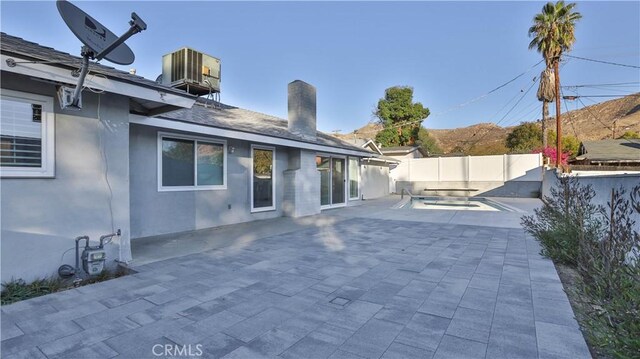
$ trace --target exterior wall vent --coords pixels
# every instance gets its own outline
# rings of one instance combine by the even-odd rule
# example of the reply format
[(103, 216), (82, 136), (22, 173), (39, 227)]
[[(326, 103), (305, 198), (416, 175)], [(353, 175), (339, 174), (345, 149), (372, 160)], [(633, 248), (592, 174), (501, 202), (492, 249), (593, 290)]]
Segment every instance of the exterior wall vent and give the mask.
[(175, 88), (182, 89), (197, 96), (214, 93), (220, 93), (221, 67), (220, 59), (214, 57), (192, 49), (185, 47), (163, 56), (162, 77), (162, 83)]

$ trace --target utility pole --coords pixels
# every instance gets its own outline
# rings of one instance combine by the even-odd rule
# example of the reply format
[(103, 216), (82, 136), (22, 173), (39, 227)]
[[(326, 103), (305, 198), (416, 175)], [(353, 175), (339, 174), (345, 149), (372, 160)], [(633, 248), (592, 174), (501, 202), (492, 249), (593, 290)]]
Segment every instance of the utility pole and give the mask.
[(557, 135), (556, 162), (556, 167), (561, 169), (562, 167), (561, 161), (562, 157), (562, 144), (561, 140), (562, 136), (561, 127), (561, 121), (560, 90), (559, 67), (560, 57), (558, 57), (554, 63), (555, 83), (556, 110), (556, 131)]

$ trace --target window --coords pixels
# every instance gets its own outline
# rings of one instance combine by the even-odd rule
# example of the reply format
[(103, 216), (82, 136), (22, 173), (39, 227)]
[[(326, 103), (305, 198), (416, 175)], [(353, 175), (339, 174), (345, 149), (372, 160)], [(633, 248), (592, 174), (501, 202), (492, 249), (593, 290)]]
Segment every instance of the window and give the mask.
[(275, 179), (274, 175), (275, 167), (275, 148), (271, 147), (255, 146), (251, 146), (252, 154), (252, 211), (263, 211), (275, 209)]
[(196, 138), (170, 134), (159, 133), (159, 152), (158, 159), (159, 163), (158, 174), (160, 191), (200, 190), (213, 189), (226, 189), (226, 141)]
[(8, 90), (3, 90), (0, 100), (0, 176), (5, 177), (53, 177), (55, 167), (54, 158), (54, 127), (53, 98)]
[(360, 173), (359, 158), (349, 157), (349, 199), (359, 199), (359, 187)]

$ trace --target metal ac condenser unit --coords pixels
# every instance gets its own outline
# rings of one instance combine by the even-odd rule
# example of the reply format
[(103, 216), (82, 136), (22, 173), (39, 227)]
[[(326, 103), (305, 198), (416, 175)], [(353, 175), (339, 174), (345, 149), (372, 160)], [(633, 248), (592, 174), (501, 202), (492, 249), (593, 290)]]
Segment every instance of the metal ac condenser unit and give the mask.
[(171, 53), (163, 56), (163, 60), (162, 83), (172, 87), (182, 89), (192, 94), (201, 95), (220, 92), (221, 66), (220, 59), (214, 57), (192, 49), (185, 47)]

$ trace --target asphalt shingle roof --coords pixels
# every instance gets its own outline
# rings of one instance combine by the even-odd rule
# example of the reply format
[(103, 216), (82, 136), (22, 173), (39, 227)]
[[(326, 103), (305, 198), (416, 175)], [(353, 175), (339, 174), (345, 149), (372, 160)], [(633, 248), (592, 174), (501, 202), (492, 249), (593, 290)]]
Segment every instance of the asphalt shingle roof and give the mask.
[(640, 140), (632, 140), (621, 139), (617, 140), (584, 141), (582, 144), (584, 148), (584, 153), (577, 157), (577, 159), (595, 161), (636, 161), (640, 162)]
[[(37, 61), (46, 61), (48, 65), (72, 69), (80, 69), (82, 58), (32, 42), (2, 32), (0, 35), (0, 49), (3, 54), (19, 57), (16, 61), (22, 61), (19, 59), (27, 59)], [(191, 98), (196, 97), (184, 91), (166, 86), (140, 76), (133, 75), (128, 72), (93, 62), (90, 62), (90, 73), (98, 73), (112, 79), (162, 91)]]
[(264, 135), (272, 137), (280, 138), (356, 151), (368, 153), (366, 149), (354, 145), (319, 131), (317, 131), (317, 137), (315, 141), (304, 138), (288, 130), (288, 121), (277, 117), (253, 111), (224, 104), (213, 103), (200, 98), (191, 109), (181, 109), (164, 114), (158, 117), (172, 120), (203, 125), (208, 126)]

